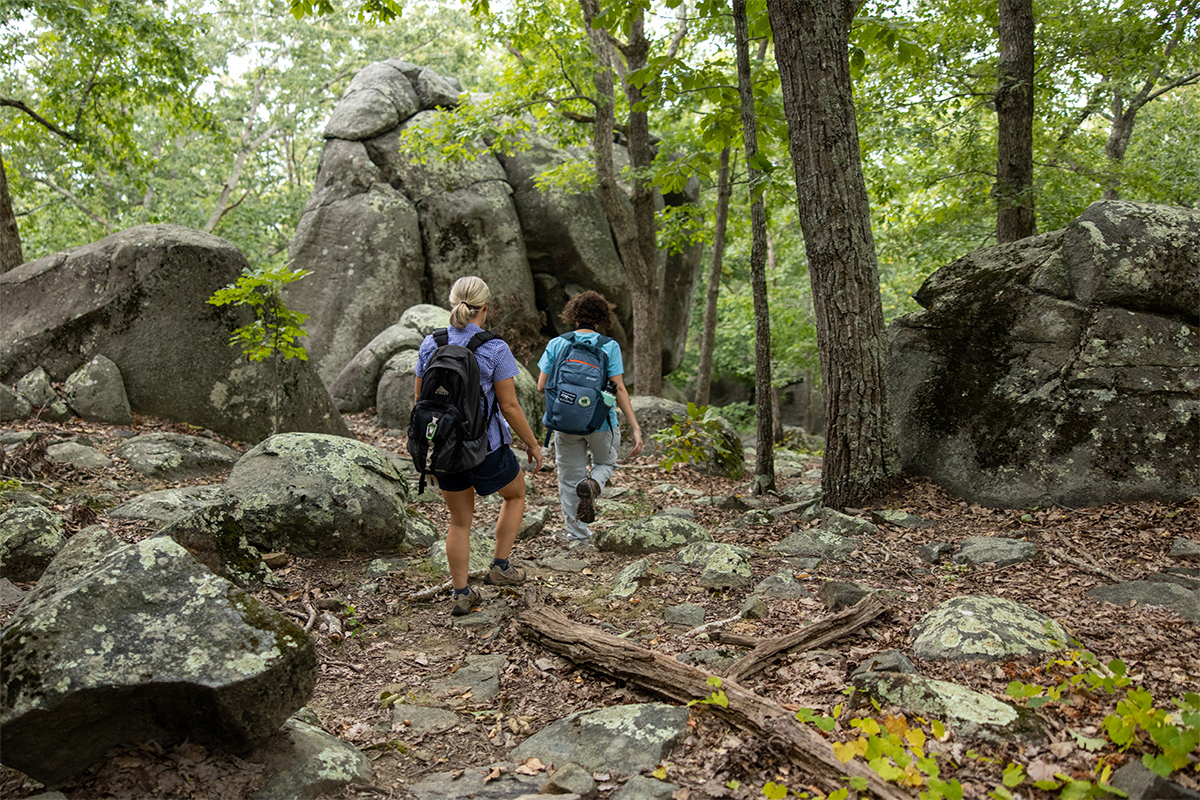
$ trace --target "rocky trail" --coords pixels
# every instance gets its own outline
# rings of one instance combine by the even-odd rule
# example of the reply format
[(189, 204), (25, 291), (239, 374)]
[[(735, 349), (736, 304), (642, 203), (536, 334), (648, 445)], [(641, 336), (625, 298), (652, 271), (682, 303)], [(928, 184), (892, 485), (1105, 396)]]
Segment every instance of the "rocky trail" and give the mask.
[[(829, 794), (801, 748), (826, 747), (835, 769), (856, 739), (871, 740), (869, 718), (937, 762), (939, 781), (958, 781), (964, 797), (985, 798), (1020, 766), (1024, 781), (1012, 796), (1060, 797), (1071, 782), (1091, 781), (1161, 750), (1142, 732), (1124, 752), (1105, 735), (1104, 720), (1128, 694), (1102, 666), (1116, 660), (1160, 710), (1200, 688), (1200, 504), (1126, 503), (1087, 508), (993, 509), (961, 502), (924, 479), (906, 478), (888, 495), (850, 512), (839, 550), (813, 554), (819, 532), (833, 525), (814, 508), (821, 458), (782, 452), (777, 462), (779, 496), (751, 498), (746, 481), (711, 478), (686, 467), (666, 473), (653, 457), (622, 464), (598, 505), (597, 535), (616, 535), (624, 522), (649, 516), (685, 520), (706, 529), (734, 562), (723, 573), (696, 544), (643, 554), (563, 546), (553, 536), (561, 526), (552, 468), (531, 476), (526, 528), (513, 553), (531, 577), (521, 591), (482, 586), (482, 607), (464, 618), (451, 618), (446, 593), (416, 600), (445, 581), (421, 546), (400, 553), (318, 559), (279, 555), (270, 563), (280, 583), (256, 597), (312, 630), (318, 645), (321, 677), (304, 717), (367, 754), (372, 777), (319, 795), (349, 798), (513, 797), (543, 791), (605, 797), (756, 798), (785, 786), (797, 796)], [(154, 429), (220, 439), (182, 425), (137, 416), (133, 431), (83, 422), (23, 423), (5, 436), (44, 432), (43, 443), (75, 441), (107, 455), (112, 465), (94, 468), (40, 461), (10, 441), (3, 476), (23, 479), (24, 489), (5, 491), (0, 511), (33, 493), (66, 517), (71, 532), (99, 523), (129, 541), (152, 535), (159, 524), (109, 515), (136, 495), (181, 485), (220, 484), (228, 469), (181, 482), (146, 478), (115, 454), (123, 440)], [(262, 787), (264, 766), (188, 743), (166, 749), (149, 744), (114, 751), (83, 778), (56, 788), (67, 798), (249, 798)], [(636, 769), (584, 768), (529, 755), (531, 737), (576, 712), (663, 702), (684, 709), (677, 744)], [(1065, 651), (986, 660), (931, 657), (913, 642), (923, 616), (959, 596), (991, 596), (1019, 604), (1058, 623), (1069, 638)], [(874, 660), (910, 664), (917, 674), (1032, 709), (1039, 736), (992, 735), (870, 699), (851, 674)], [(735, 681), (727, 676), (757, 645), (824, 623), (836, 632), (828, 641), (769, 652)], [(363, 413), (346, 419), (358, 439), (401, 454), (403, 441)], [(925, 772), (901, 769), (877, 796), (912, 796), (940, 785)], [(687, 707), (678, 687), (695, 676), (726, 675), (707, 701)], [(46, 788), (10, 768), (2, 768), (0, 796), (33, 797)], [(802, 713), (811, 722), (755, 728), (750, 707)], [(1060, 699), (1038, 705), (1005, 693), (1012, 682), (1061, 690)], [(1180, 791), (1200, 791), (1195, 755), (1169, 778)], [(1175, 607), (1147, 603), (1144, 585), (1180, 586)], [(28, 583), (4, 586), (0, 618), (7, 622)], [(444, 532), (445, 508), (420, 498), (412, 507)], [(490, 532), (499, 504), (484, 500), (477, 506), (476, 529)], [(643, 676), (609, 659), (613, 653), (660, 666)], [(879, 604), (860, 625), (840, 625), (860, 602)], [(1072, 675), (1098, 675), (1094, 691), (1075, 691)], [(879, 774), (851, 755), (844, 774)], [(1093, 590), (1129, 585), (1103, 602)]]

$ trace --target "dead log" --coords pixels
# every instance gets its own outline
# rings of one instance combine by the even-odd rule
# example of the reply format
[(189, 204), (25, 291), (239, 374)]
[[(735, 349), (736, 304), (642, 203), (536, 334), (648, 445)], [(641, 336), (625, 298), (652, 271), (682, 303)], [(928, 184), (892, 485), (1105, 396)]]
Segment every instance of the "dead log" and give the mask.
[[(711, 674), (621, 638), (570, 620), (557, 610), (542, 606), (527, 610), (518, 617), (518, 629), (526, 638), (578, 664), (627, 682), (681, 705), (709, 697), (714, 690), (707, 682)], [(822, 791), (830, 793), (846, 786), (845, 777), (861, 777), (867, 780), (869, 793), (879, 800), (911, 800), (911, 796), (896, 786), (888, 784), (861, 762), (842, 763), (833, 756), (830, 744), (811, 728), (797, 720), (793, 713), (729, 680), (725, 680), (720, 687), (728, 699), (728, 707), (709, 704), (708, 709), (736, 727), (784, 749), (794, 762), (803, 768)]]
[(715, 637), (716, 642), (720, 644), (742, 647), (753, 649), (765, 640), (761, 637), (751, 636), (724, 631), (719, 631), (714, 634), (710, 634), (710, 637)]
[(326, 611), (321, 613), (320, 618), (324, 627), (328, 632), (328, 636), (333, 643), (339, 643), (344, 640), (344, 635), (341, 620), (330, 612)]
[(874, 593), (865, 597), (856, 604), (790, 634), (762, 641), (751, 651), (725, 670), (724, 676), (730, 679), (740, 681), (760, 670), (776, 657), (789, 650), (798, 649), (804, 650), (820, 648), (864, 626), (884, 611), (886, 607)]

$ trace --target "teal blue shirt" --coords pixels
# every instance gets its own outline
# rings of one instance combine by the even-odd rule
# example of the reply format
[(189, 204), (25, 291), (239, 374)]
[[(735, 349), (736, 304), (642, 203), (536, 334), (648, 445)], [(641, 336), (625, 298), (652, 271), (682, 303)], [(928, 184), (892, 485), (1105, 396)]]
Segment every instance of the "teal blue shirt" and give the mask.
[[(549, 375), (559, 354), (571, 344), (560, 336), (550, 340), (538, 362), (538, 366), (540, 371)], [(615, 340), (610, 340), (601, 348), (608, 360), (608, 378), (624, 375), (622, 352), (620, 347)], [(590, 331), (582, 333), (575, 331), (575, 340), (595, 345), (599, 339), (600, 333)], [(615, 406), (609, 412), (606, 422), (599, 430), (615, 430), (618, 425)]]

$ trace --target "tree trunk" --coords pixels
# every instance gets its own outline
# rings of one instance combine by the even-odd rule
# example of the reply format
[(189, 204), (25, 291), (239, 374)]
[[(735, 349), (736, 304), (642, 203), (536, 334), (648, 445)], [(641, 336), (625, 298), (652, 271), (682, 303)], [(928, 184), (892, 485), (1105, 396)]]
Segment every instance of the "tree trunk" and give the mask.
[(732, 8), (735, 25), (735, 43), (742, 128), (750, 190), (752, 243), (750, 261), (752, 295), (756, 321), (755, 328), (756, 464), (752, 491), (755, 496), (775, 491), (772, 392), (770, 349), (770, 320), (765, 273), (767, 254), (766, 216), (759, 183), (763, 176), (756, 166), (758, 141), (749, 52), (749, 37), (745, 0), (733, 0)]
[[(628, 79), (628, 75), (647, 66), (649, 44), (644, 34), (644, 11), (638, 5), (633, 13), (627, 46), (623, 49), (626, 65), (622, 73), (624, 90), (630, 111), (627, 129), (632, 188), (631, 201), (640, 258), (626, 263), (634, 300), (634, 353), (635, 381), (639, 395), (659, 396), (662, 390), (663, 358), (661, 328), (662, 307), (659, 280), (655, 193), (647, 175), (654, 159), (643, 90)], [(637, 316), (639, 307), (643, 309), (643, 319), (639, 322)]]
[(999, 40), (998, 89), (996, 95), (996, 106), (998, 121), (997, 179), (996, 183), (997, 221), (996, 227), (998, 244), (1016, 241), (1036, 234), (1033, 185), (1034, 45), (1035, 25), (1032, 0), (999, 0)]
[(822, 475), (825, 506), (839, 510), (879, 493), (898, 472), (898, 457), (888, 410), (885, 376), (887, 348), (867, 194), (861, 164), (852, 97), (848, 56), (849, 27), (857, 5), (853, 0), (767, 0), (797, 185), (799, 215), (808, 257), (825, 399), (825, 452)]
[(618, 183), (613, 155), (613, 136), (615, 128), (615, 88), (613, 60), (616, 56), (604, 30), (594, 27), (593, 21), (600, 11), (598, 0), (580, 0), (590, 45), (597, 64), (593, 80), (597, 92), (595, 119), (593, 129), (593, 153), (599, 199), (613, 232), (618, 252), (629, 277), (633, 313), (634, 367), (634, 387), (640, 395), (661, 393), (662, 364), (660, 326), (661, 305), (657, 290), (657, 263), (644, 261), (637, 220), (631, 215)]
[(730, 180), (730, 150), (727, 146), (721, 152), (718, 176), (717, 206), (711, 264), (708, 279), (704, 323), (700, 346), (700, 358), (697, 374), (695, 404), (700, 407), (708, 406), (710, 398), (713, 356), (717, 318), (717, 304), (719, 293), (732, 184)]
[(8, 271), (18, 266), (24, 262), (20, 237), (7, 179), (6, 168), (0, 153), (0, 273)]

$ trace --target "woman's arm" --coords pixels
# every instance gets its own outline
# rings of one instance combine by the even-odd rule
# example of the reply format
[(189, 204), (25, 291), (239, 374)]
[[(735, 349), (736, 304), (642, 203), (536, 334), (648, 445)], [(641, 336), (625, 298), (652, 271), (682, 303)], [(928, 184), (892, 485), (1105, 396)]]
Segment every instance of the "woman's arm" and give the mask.
[(414, 378), (415, 380), (414, 404), (419, 400), (422, 384), (422, 377), (418, 376)]
[(498, 405), (504, 417), (525, 446), (530, 462), (536, 464), (534, 471), (540, 471), (543, 464), (543, 458), (541, 450), (517, 398), (515, 386), (515, 379), (509, 378), (494, 383), (493, 386)]
[(616, 401), (631, 429), (631, 435), (633, 444), (628, 457), (636, 457), (643, 450), (643, 441), (640, 426), (633, 411), (629, 394), (623, 379), (623, 375), (616, 375), (611, 378), (616, 386)]
[(544, 394), (545, 388), (548, 382), (549, 376), (544, 372), (539, 372), (539, 376), (537, 380), (537, 389), (539, 392)]

